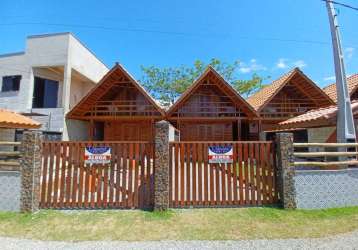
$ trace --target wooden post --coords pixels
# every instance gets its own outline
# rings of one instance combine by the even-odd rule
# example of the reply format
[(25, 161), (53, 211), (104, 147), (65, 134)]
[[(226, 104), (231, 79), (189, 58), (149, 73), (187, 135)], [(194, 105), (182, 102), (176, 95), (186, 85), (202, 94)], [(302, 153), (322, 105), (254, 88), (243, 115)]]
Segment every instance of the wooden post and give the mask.
[(241, 119), (238, 119), (237, 121), (238, 135), (238, 141), (241, 141)]

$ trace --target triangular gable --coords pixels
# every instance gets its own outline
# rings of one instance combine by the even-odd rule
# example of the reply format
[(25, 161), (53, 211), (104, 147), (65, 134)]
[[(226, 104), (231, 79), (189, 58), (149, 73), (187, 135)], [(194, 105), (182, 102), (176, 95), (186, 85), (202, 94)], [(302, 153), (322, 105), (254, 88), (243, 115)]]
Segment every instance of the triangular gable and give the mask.
[(86, 96), (82, 98), (80, 102), (68, 113), (66, 117), (70, 119), (86, 119), (85, 115), (92, 106), (109, 92), (114, 85), (118, 84), (118, 82), (128, 82), (132, 84), (144, 97), (153, 107), (157, 112), (159, 117), (164, 117), (165, 115), (164, 111), (146, 91), (121, 65), (117, 63), (99, 82)]
[[(349, 95), (352, 96), (358, 89), (358, 74), (355, 74), (348, 77), (347, 78), (347, 83)], [(334, 101), (337, 102), (337, 96), (336, 83), (333, 83), (324, 88), (323, 87), (323, 91)]]
[[(330, 105), (334, 103), (326, 93), (321, 89), (310, 79), (298, 68), (294, 68), (294, 69), (281, 76), (281, 77), (274, 81), (269, 85), (266, 86), (251, 96), (247, 99), (248, 103), (254, 107), (257, 112), (259, 112), (268, 104), (269, 104), (272, 99), (294, 78), (299, 77), (303, 80), (301, 84), (306, 84), (303, 86), (299, 86), (296, 83), (296, 87), (309, 98), (314, 100), (320, 99), (320, 106), (324, 107)], [(310, 90), (305, 92), (303, 89)], [(313, 98), (313, 96), (320, 97), (318, 98)]]
[(167, 117), (172, 117), (173, 113), (177, 112), (179, 108), (183, 106), (201, 85), (206, 78), (212, 76), (218, 81), (213, 81), (227, 97), (229, 97), (233, 104), (237, 107), (241, 108), (244, 113), (249, 117), (258, 117), (256, 111), (247, 103), (245, 99), (241, 97), (238, 93), (213, 67), (209, 66), (200, 77), (196, 80), (194, 82), (179, 98), (169, 109), (167, 112)]

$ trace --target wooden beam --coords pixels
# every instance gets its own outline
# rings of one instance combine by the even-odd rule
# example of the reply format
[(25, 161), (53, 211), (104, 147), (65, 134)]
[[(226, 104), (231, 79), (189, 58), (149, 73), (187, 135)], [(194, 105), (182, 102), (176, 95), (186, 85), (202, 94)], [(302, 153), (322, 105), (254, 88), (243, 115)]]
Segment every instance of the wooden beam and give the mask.
[(323, 162), (294, 162), (293, 165), (296, 166), (314, 166), (321, 167), (334, 166), (351, 165), (358, 165), (358, 161), (357, 160), (353, 160), (351, 161), (341, 161)]
[(358, 143), (293, 143), (293, 146), (296, 147), (358, 147)]
[(307, 157), (307, 158), (311, 157), (315, 157), (336, 156), (351, 156), (358, 155), (358, 152), (294, 152), (294, 154), (293, 155), (297, 157)]

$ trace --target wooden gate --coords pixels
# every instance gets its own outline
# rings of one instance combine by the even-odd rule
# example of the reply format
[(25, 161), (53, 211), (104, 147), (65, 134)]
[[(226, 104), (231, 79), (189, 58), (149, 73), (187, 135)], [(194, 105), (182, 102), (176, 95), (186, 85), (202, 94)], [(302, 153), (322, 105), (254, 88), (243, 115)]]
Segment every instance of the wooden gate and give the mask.
[[(43, 148), (40, 208), (98, 208), (102, 209), (107, 208), (148, 208), (153, 206), (153, 185), (154, 157), (153, 144), (145, 142), (43, 142)], [(85, 146), (110, 146), (112, 158), (110, 164), (102, 165), (93, 165), (85, 164), (84, 159)]]
[[(273, 142), (253, 142), (170, 142), (170, 207), (204, 207), (211, 206), (264, 205), (276, 203), (278, 198), (277, 192), (275, 189), (275, 174), (273, 146)], [(218, 164), (209, 163), (208, 158), (208, 146), (233, 145), (233, 163), (224, 163)]]

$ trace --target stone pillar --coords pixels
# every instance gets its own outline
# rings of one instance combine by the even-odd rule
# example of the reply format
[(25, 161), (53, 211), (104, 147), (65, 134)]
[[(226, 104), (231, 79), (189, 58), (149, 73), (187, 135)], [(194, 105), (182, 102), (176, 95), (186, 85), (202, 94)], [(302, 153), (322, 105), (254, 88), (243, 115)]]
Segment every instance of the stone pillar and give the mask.
[(21, 168), (21, 187), (20, 210), (23, 212), (34, 212), (39, 209), (40, 195), (40, 188), (41, 166), (42, 142), (42, 133), (39, 131), (24, 131), (23, 136), (22, 142), (20, 150), (21, 154), (20, 164)]
[(286, 209), (296, 209), (296, 200), (295, 202), (296, 193), (294, 184), (294, 180), (295, 168), (292, 163), (294, 159), (293, 156), (294, 149), (293, 146), (293, 133), (278, 133), (276, 141), (277, 163), (276, 176), (277, 181), (276, 182), (276, 187), (279, 192), (282, 205)]
[(163, 211), (169, 208), (169, 203), (169, 128), (170, 124), (166, 121), (160, 121), (155, 124), (155, 160), (154, 183), (154, 210), (159, 211)]

